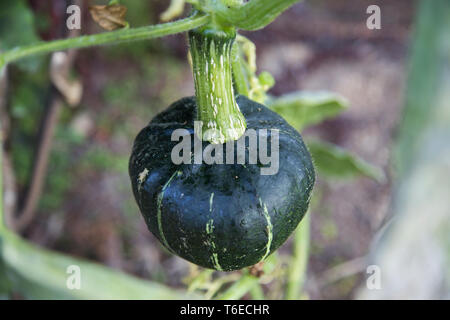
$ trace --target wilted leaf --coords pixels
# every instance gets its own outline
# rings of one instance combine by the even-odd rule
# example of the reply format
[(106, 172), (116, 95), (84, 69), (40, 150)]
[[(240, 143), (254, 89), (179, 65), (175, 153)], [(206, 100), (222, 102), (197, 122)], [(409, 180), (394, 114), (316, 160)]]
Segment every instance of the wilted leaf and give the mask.
[[(0, 238), (0, 265), (3, 264), (4, 270), (1, 275), (6, 276), (13, 290), (28, 298), (37, 299), (196, 299), (195, 295), (188, 295), (182, 292), (171, 289), (161, 284), (136, 278), (100, 265), (44, 249), (36, 246), (10, 232), (3, 232)], [(71, 274), (66, 271), (69, 266), (78, 266), (80, 271), (80, 289), (70, 290), (66, 284)]]
[(125, 6), (117, 4), (113, 4), (111, 5), (93, 5), (89, 7), (90, 14), (95, 22), (96, 22), (103, 28), (110, 31), (127, 26), (127, 23), (124, 18), (127, 11), (127, 9)]
[(316, 140), (307, 140), (307, 145), (312, 155), (313, 160), (318, 173), (331, 178), (352, 178), (360, 176), (365, 176), (373, 179), (379, 182), (384, 182), (385, 176), (382, 170), (368, 163), (362, 159), (341, 148), (340, 147), (330, 143)]
[(161, 20), (165, 22), (166, 22), (174, 18), (179, 16), (183, 13), (185, 2), (185, 0), (171, 0), (170, 5), (160, 16)]
[(65, 99), (65, 100), (71, 107), (78, 105), (81, 99), (82, 95), (82, 85), (80, 81), (74, 80), (69, 80), (68, 74), (69, 70), (68, 65), (69, 67), (70, 56), (65, 52), (55, 52), (52, 56), (50, 67), (50, 77), (53, 83), (58, 90)]
[(273, 110), (282, 116), (295, 128), (300, 131), (309, 126), (317, 124), (328, 118), (334, 117), (335, 116), (347, 108), (348, 102), (342, 97), (333, 93), (321, 91), (315, 92), (301, 91), (292, 93), (276, 98), (269, 100), (267, 104)]

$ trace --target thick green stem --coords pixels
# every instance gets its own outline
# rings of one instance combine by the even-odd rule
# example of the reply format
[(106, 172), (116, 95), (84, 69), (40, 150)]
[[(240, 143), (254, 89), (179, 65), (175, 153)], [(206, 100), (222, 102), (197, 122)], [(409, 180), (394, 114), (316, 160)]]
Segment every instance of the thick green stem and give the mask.
[(198, 109), (196, 127), (196, 132), (202, 134), (201, 138), (214, 144), (222, 144), (226, 142), (239, 139), (244, 133), (246, 129), (246, 122), (236, 102), (233, 88), (231, 51), (236, 34), (234, 28), (229, 29), (224, 31), (214, 27), (210, 26), (189, 31), (190, 50), (193, 63), (193, 71)]
[(0, 69), (6, 64), (29, 56), (76, 48), (81, 48), (99, 45), (114, 44), (125, 42), (150, 39), (187, 31), (204, 25), (210, 21), (210, 16), (198, 13), (190, 17), (169, 23), (162, 24), (131, 29), (124, 29), (116, 31), (102, 33), (93, 35), (70, 38), (48, 42), (41, 42), (36, 44), (15, 48), (0, 55)]
[(289, 268), (287, 280), (286, 296), (286, 300), (298, 300), (301, 294), (306, 275), (309, 252), (308, 252), (310, 237), (310, 215), (307, 214), (296, 230), (294, 238), (293, 249), (293, 256)]

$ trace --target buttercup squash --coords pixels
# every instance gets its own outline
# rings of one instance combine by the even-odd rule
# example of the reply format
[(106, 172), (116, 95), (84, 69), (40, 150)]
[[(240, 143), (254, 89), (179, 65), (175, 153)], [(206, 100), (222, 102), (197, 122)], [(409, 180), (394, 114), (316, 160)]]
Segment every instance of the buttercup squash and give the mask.
[[(307, 210), (315, 179), (315, 174), (310, 155), (299, 133), (277, 114), (262, 105), (250, 100), (244, 96), (239, 96), (236, 101), (247, 123), (247, 130), (253, 129), (260, 135), (259, 129), (277, 129), (279, 133), (279, 171), (272, 175), (262, 175), (260, 161), (255, 164), (210, 164), (202, 163), (174, 164), (170, 154), (179, 141), (171, 141), (173, 130), (184, 129), (194, 136), (194, 122), (197, 117), (197, 105), (195, 97), (182, 98), (153, 119), (137, 136), (129, 163), (129, 171), (135, 198), (149, 229), (169, 251), (191, 262), (204, 267), (225, 271), (237, 270), (261, 262), (282, 245), (295, 229)], [(245, 139), (246, 150), (250, 150), (249, 139)], [(203, 141), (203, 150), (210, 142)], [(224, 146), (223, 150), (225, 158), (228, 150)], [(268, 144), (272, 131), (268, 130)], [(234, 155), (238, 155), (235, 144)]]

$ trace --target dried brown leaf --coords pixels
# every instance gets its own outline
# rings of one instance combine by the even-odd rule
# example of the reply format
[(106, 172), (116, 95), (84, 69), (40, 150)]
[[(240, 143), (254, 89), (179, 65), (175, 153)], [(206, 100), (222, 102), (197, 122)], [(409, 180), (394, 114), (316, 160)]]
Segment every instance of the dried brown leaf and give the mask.
[(249, 268), (249, 271), (251, 275), (259, 278), (263, 276), (264, 274), (264, 269), (263, 271), (264, 263), (265, 262), (260, 262), (254, 265)]
[(127, 11), (127, 9), (124, 5), (114, 4), (112, 5), (93, 5), (89, 7), (90, 14), (95, 22), (96, 22), (104, 29), (111, 31), (116, 29), (126, 27), (127, 23), (124, 18)]

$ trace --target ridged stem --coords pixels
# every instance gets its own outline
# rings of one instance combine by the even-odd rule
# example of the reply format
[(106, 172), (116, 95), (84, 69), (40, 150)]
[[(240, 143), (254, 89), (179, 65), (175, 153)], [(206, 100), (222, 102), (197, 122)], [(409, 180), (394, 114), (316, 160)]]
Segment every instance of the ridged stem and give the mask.
[(246, 122), (236, 102), (233, 88), (232, 67), (232, 58), (231, 53), (236, 34), (234, 27), (227, 30), (220, 30), (214, 27), (209, 26), (189, 31), (190, 50), (193, 64), (193, 70), (197, 102), (198, 107), (197, 114), (196, 132), (202, 134), (201, 139), (216, 144), (222, 144), (226, 142), (239, 139), (244, 133), (246, 129)]

